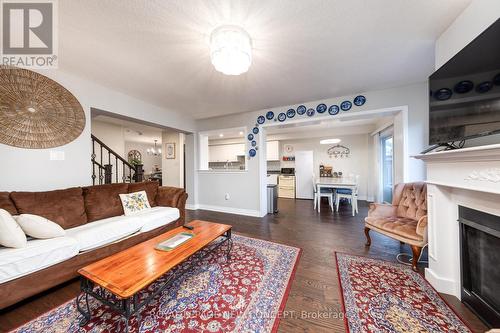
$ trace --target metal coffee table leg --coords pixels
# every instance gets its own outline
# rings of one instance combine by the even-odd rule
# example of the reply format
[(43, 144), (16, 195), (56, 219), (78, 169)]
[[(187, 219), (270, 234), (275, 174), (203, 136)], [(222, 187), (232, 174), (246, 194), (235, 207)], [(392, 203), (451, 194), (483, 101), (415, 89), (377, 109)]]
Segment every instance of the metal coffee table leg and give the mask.
[[(88, 296), (88, 289), (92, 287), (92, 283), (86, 279), (82, 277), (81, 280), (81, 293), (77, 296), (76, 301), (77, 309), (78, 311), (82, 316), (79, 321), (79, 324), (81, 327), (85, 325), (90, 321), (91, 317), (91, 313)], [(85, 308), (81, 307), (81, 301), (83, 297), (85, 304)]]

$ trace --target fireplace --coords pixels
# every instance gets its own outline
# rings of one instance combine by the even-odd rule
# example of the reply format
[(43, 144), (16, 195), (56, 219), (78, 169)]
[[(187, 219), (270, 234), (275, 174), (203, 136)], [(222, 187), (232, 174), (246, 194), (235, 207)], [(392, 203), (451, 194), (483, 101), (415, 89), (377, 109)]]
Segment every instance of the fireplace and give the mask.
[(460, 237), (461, 261), (461, 300), (469, 307), (490, 327), (500, 327), (500, 217), (462, 206), (459, 206)]

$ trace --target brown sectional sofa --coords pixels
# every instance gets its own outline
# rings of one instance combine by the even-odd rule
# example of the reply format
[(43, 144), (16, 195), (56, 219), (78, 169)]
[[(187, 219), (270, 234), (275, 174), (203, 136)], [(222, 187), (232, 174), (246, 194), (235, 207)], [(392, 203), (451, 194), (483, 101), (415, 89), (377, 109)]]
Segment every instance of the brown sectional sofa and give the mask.
[(109, 184), (85, 187), (78, 187), (61, 190), (42, 192), (0, 192), (0, 208), (7, 210), (13, 215), (27, 213), (39, 215), (57, 223), (65, 229), (79, 227), (103, 219), (119, 216), (124, 214), (118, 194), (135, 192), (145, 190), (148, 196), (151, 206), (173, 207), (179, 209), (179, 218), (174, 222), (142, 232), (138, 232), (100, 247), (82, 252), (66, 260), (28, 274), (0, 284), (0, 309), (5, 308), (22, 300), (67, 281), (77, 277), (77, 270), (88, 264), (137, 244), (183, 224), (185, 217), (185, 203), (188, 196), (184, 189), (168, 187), (159, 187), (157, 182), (144, 182), (140, 183)]

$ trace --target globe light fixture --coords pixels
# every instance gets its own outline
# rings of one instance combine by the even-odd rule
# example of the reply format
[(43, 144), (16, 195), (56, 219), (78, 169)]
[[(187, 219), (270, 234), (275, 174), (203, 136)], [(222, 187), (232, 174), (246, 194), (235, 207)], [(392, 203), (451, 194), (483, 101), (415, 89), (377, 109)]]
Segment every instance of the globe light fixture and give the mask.
[(252, 61), (252, 50), (251, 39), (248, 33), (243, 29), (237, 26), (229, 25), (224, 25), (217, 28), (211, 33), (210, 40), (210, 51), (211, 61), (216, 70), (226, 75), (239, 75), (248, 71)]

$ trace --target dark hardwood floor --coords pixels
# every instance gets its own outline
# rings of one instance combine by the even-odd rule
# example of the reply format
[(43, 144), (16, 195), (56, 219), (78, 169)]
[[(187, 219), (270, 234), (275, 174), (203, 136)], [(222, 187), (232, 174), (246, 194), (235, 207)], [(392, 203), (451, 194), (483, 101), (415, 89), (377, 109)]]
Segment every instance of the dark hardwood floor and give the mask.
[[(401, 251), (410, 252), (406, 246), (401, 246), (399, 242), (372, 232), (372, 245), (369, 249), (364, 246), (363, 219), (367, 213), (367, 204), (360, 201), (359, 214), (355, 217), (351, 217), (349, 206), (344, 206), (339, 213), (333, 213), (328, 209), (327, 204), (323, 203), (321, 215), (313, 210), (312, 201), (304, 200), (280, 199), (279, 204), (280, 213), (262, 218), (256, 218), (206, 211), (188, 211), (186, 219), (201, 219), (234, 225), (233, 232), (248, 236), (284, 243), (302, 248), (303, 252), (295, 276), (284, 313), (279, 326), (279, 332), (345, 332), (343, 320), (339, 317), (342, 311), (334, 255), (334, 251), (338, 251), (372, 257), (395, 262), (395, 255)], [(78, 293), (79, 283), (75, 280), (0, 312), (0, 332), (5, 332), (14, 328), (75, 297)], [(487, 329), (482, 322), (454, 297), (443, 295), (448, 302), (467, 324), (476, 332), (483, 332)]]

